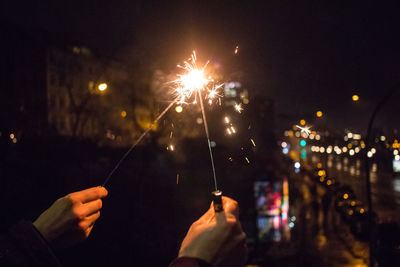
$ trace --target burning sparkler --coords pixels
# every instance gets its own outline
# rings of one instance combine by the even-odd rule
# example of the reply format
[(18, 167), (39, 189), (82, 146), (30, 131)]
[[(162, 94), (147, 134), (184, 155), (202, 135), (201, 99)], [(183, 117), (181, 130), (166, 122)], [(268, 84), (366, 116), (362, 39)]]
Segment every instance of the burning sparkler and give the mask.
[(208, 127), (206, 115), (205, 113), (202, 95), (202, 91), (206, 92), (205, 95), (209, 100), (210, 105), (213, 99), (221, 97), (218, 90), (222, 87), (222, 84), (216, 85), (211, 75), (206, 76), (205, 70), (209, 62), (206, 62), (203, 67), (199, 67), (196, 61), (197, 60), (195, 51), (192, 55), (187, 61), (185, 61), (183, 66), (179, 65), (177, 66), (183, 69), (184, 73), (178, 75), (178, 79), (174, 81), (175, 87), (175, 93), (179, 99), (178, 103), (189, 103), (191, 98), (195, 98), (191, 102), (195, 104), (197, 103), (197, 98), (199, 99), (207, 140), (214, 179), (215, 191), (218, 191), (218, 189), (214, 161), (211, 147)]
[[(127, 152), (122, 157), (108, 176), (103, 184), (103, 186), (107, 183), (114, 173), (129, 154), (152, 128), (153, 125), (158, 122), (175, 103), (182, 104), (187, 104), (191, 102), (196, 105), (198, 97), (200, 104), (209, 151), (214, 181), (215, 189), (213, 193), (215, 208), (216, 211), (220, 211), (221, 198), (222, 192), (218, 190), (215, 168), (208, 127), (202, 96), (202, 92), (204, 92), (205, 96), (208, 100), (209, 104), (212, 104), (213, 100), (218, 98), (220, 103), (221, 96), (218, 91), (222, 86), (223, 84), (216, 85), (211, 75), (207, 76), (205, 72), (208, 62), (201, 67), (198, 66), (196, 60), (197, 60), (195, 51), (192, 56), (184, 62), (183, 66), (179, 65), (177, 66), (185, 71), (181, 74), (178, 74), (178, 79), (172, 82), (174, 90), (175, 100), (171, 102), (163, 112), (157, 117), (146, 131), (138, 138)], [(172, 151), (174, 150), (174, 146), (172, 144), (167, 148)], [(242, 107), (235, 108), (240, 112)], [(231, 130), (235, 133), (235, 129), (232, 126)], [(170, 139), (172, 136), (171, 132)]]

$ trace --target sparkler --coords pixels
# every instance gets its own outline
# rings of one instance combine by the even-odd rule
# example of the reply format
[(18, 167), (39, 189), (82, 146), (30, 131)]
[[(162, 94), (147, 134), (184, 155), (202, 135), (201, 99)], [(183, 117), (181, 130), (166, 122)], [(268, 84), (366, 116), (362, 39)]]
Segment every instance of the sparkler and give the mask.
[[(184, 62), (183, 66), (178, 65), (178, 67), (184, 70), (183, 74), (178, 74), (178, 79), (172, 81), (173, 87), (174, 88), (173, 93), (175, 96), (175, 100), (171, 102), (163, 112), (157, 117), (146, 131), (138, 138), (127, 152), (122, 157), (107, 177), (103, 185), (104, 186), (110, 179), (114, 173), (129, 154), (152, 128), (153, 125), (158, 122), (175, 103), (180, 104), (197, 103), (197, 98), (199, 101), (203, 119), (204, 127), (207, 139), (208, 146), (213, 175), (215, 190), (213, 193), (215, 211), (222, 211), (222, 192), (218, 190), (216, 174), (208, 127), (207, 120), (202, 95), (202, 91), (204, 91), (209, 104), (212, 104), (214, 99), (218, 98), (220, 100), (221, 96), (218, 91), (222, 86), (223, 84), (216, 85), (211, 75), (206, 76), (205, 70), (209, 62), (207, 62), (201, 67), (198, 66), (196, 60), (197, 60), (195, 51), (192, 56)], [(240, 104), (235, 107), (238, 112), (242, 111)], [(173, 145), (169, 145), (169, 150), (173, 151), (174, 149)], [(230, 130), (235, 131), (233, 127)], [(170, 139), (172, 136), (171, 132)]]
[(121, 158), (109, 174), (103, 183), (102, 186), (103, 188), (108, 182), (112, 176), (126, 158), (131, 152), (141, 141), (153, 127), (167, 112), (178, 100), (177, 98), (167, 106), (151, 124), (139, 137), (133, 144), (129, 149)]
[[(217, 181), (215, 167), (211, 146), (208, 126), (202, 95), (202, 91), (204, 91), (210, 105), (214, 99), (221, 97), (218, 90), (222, 87), (222, 84), (216, 85), (211, 75), (207, 77), (206, 76), (205, 70), (209, 62), (207, 62), (201, 67), (198, 66), (196, 60), (197, 60), (195, 51), (192, 55), (187, 61), (184, 61), (184, 66), (178, 65), (178, 67), (184, 70), (184, 74), (178, 74), (178, 79), (174, 81), (175, 85), (175, 93), (179, 99), (178, 103), (180, 104), (192, 102), (193, 104), (197, 104), (197, 97), (199, 101), (203, 119), (204, 127), (206, 135), (213, 175), (215, 191), (218, 191)], [(194, 97), (193, 101), (190, 100)]]
[(204, 128), (206, 135), (210, 158), (214, 182), (215, 190), (212, 194), (214, 201), (214, 208), (216, 212), (222, 211), (222, 192), (218, 188), (215, 167), (211, 145), (207, 120), (202, 95), (202, 91), (204, 91), (209, 104), (212, 104), (214, 99), (218, 98), (219, 102), (221, 97), (218, 90), (222, 87), (223, 84), (216, 85), (211, 75), (206, 76), (205, 70), (209, 62), (207, 62), (201, 67), (198, 66), (196, 60), (197, 60), (195, 50), (191, 57), (186, 61), (184, 61), (184, 66), (178, 65), (178, 67), (184, 70), (184, 73), (178, 75), (178, 79), (174, 81), (175, 87), (175, 94), (179, 100), (178, 103), (181, 104), (189, 103), (190, 101), (194, 104), (197, 104), (197, 97), (199, 101), (203, 120)]

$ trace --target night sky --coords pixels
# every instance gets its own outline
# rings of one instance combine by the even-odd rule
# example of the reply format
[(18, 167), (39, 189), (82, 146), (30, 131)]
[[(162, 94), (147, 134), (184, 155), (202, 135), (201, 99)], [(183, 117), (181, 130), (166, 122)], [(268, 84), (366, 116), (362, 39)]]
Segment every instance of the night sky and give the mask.
[[(204, 1), (104, 1), (9, 1), (1, 4), (1, 15), (4, 19), (20, 25), (28, 30), (40, 29), (65, 40), (86, 45), (94, 49), (98, 54), (127, 61), (148, 62), (164, 70), (172, 69), (195, 48), (202, 57), (231, 65), (247, 74), (247, 85), (251, 93), (269, 96), (275, 99), (278, 114), (290, 114), (295, 119), (310, 117), (318, 109), (323, 111), (331, 125), (360, 129), (366, 128), (366, 121), (374, 106), (389, 88), (400, 81), (400, 18), (397, 7), (384, 4), (371, 4), (367, 1), (336, 1), (329, 4), (324, 1), (230, 1), (226, 0)], [(386, 124), (396, 119), (396, 99), (400, 98), (398, 92), (388, 104), (378, 123)], [(357, 104), (350, 101), (353, 93), (359, 94), (361, 99)], [(234, 59), (233, 50), (237, 44), (240, 48), (239, 53)]]

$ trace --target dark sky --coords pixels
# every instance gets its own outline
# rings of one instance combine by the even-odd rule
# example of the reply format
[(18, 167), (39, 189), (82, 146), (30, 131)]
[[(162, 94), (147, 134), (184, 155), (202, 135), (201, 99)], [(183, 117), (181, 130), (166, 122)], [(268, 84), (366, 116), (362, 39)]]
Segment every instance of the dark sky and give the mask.
[[(327, 119), (339, 125), (349, 127), (366, 125), (366, 119), (372, 111), (373, 107), (389, 87), (400, 81), (400, 18), (397, 7), (380, 3), (372, 4), (367, 1), (335, 1), (328, 4), (324, 1), (233, 1), (223, 0), (183, 1), (179, 0), (163, 1), (52, 1), (8, 1), (2, 4), (2, 16), (26, 28), (39, 28), (72, 41), (89, 45), (101, 54), (118, 58), (140, 58), (164, 67), (171, 66), (189, 55), (194, 48), (200, 55), (221, 62), (226, 65), (230, 64), (247, 74), (248, 86), (251, 91), (273, 97), (276, 101), (278, 112), (296, 114), (300, 117), (310, 115), (318, 109), (324, 110)], [(396, 113), (397, 106), (391, 102), (385, 118)], [(361, 100), (358, 104), (352, 103), (351, 98), (352, 93), (359, 93)], [(234, 59), (233, 50), (238, 44), (241, 52)]]

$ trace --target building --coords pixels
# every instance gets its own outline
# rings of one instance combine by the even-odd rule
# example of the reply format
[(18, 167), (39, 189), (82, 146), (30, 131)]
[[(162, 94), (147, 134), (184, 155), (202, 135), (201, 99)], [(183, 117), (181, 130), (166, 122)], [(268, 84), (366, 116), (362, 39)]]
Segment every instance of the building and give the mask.
[(116, 61), (95, 56), (87, 47), (72, 45), (67, 45), (63, 42), (54, 41), (44, 34), (24, 31), (16, 26), (5, 23), (1, 23), (0, 31), (2, 38), (1, 46), (3, 55), (0, 62), (0, 117), (1, 121), (0, 132), (6, 135), (12, 134), (17, 140), (26, 136), (42, 136), (61, 135), (69, 138), (90, 139), (100, 144), (113, 145), (126, 145), (131, 143), (133, 138), (138, 135), (141, 129), (134, 114), (135, 108), (140, 101), (142, 109), (146, 107), (146, 102), (149, 102), (148, 95), (143, 94), (144, 87), (138, 87), (138, 80), (130, 69)]

